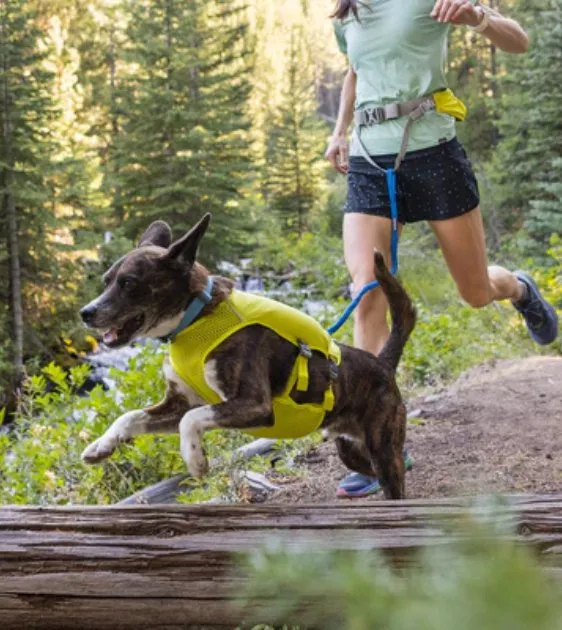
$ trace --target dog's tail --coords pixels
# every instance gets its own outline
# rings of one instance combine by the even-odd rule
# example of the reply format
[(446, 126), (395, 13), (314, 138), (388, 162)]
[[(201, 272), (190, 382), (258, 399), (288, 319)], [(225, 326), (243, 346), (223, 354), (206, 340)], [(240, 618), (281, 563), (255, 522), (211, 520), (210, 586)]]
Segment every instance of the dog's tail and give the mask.
[(375, 250), (374, 256), (375, 268), (375, 275), (388, 301), (391, 314), (392, 322), (390, 337), (380, 353), (377, 357), (384, 362), (394, 371), (396, 370), (406, 343), (414, 327), (416, 320), (416, 310), (408, 295), (400, 283), (389, 271), (386, 265), (382, 254)]

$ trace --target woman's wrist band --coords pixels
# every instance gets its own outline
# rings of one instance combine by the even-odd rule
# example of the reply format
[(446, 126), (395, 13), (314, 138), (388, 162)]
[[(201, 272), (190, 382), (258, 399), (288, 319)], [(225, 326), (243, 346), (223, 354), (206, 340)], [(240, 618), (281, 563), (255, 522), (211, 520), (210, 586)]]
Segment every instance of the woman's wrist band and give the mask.
[(490, 18), (488, 12), (481, 6), (477, 7), (478, 12), (483, 16), (479, 24), (470, 28), (477, 33), (481, 33), (487, 29), (490, 24)]

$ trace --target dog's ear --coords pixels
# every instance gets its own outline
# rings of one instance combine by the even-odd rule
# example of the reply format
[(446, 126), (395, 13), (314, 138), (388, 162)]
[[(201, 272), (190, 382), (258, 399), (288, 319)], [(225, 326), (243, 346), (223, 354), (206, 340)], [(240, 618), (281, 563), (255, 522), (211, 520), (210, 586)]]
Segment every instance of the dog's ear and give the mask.
[(168, 250), (167, 257), (175, 259), (184, 264), (191, 265), (195, 262), (200, 242), (208, 227), (211, 220), (211, 214), (207, 213), (202, 218), (189, 232), (179, 239), (172, 243)]
[(159, 220), (153, 222), (144, 233), (140, 239), (137, 247), (141, 247), (145, 245), (153, 245), (168, 249), (172, 241), (172, 233), (168, 224), (163, 221)]

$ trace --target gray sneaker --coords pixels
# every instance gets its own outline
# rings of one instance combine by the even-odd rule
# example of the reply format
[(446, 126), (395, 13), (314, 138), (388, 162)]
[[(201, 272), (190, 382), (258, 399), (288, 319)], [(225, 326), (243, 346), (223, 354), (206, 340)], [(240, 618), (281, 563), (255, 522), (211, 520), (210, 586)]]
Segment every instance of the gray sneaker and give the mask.
[(556, 339), (558, 331), (558, 317), (555, 308), (543, 298), (536, 284), (529, 275), (521, 271), (517, 271), (513, 274), (527, 286), (527, 294), (525, 298), (518, 302), (513, 302), (514, 308), (523, 315), (530, 335), (534, 341), (541, 345), (546, 345), (551, 343)]

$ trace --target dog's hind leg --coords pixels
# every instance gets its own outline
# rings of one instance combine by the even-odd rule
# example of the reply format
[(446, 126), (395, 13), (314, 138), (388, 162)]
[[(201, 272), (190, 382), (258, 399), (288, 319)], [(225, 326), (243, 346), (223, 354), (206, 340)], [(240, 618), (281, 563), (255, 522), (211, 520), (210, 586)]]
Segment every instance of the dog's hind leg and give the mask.
[(375, 469), (386, 499), (405, 499), (405, 467), (403, 453), (406, 425), (406, 411), (403, 404), (399, 403), (397, 407), (391, 411), (388, 420), (381, 426), (380, 424), (367, 426), (366, 433), (366, 445), (370, 452)]
[(344, 465), (351, 470), (369, 476), (375, 476), (376, 474), (371, 458), (367, 450), (358, 442), (350, 438), (344, 436), (340, 436), (335, 439), (336, 447), (340, 458)]
[(87, 463), (96, 463), (110, 456), (120, 444), (128, 441), (137, 435), (148, 433), (165, 433), (176, 432), (182, 416), (189, 407), (187, 400), (176, 392), (174, 386), (170, 385), (163, 401), (147, 409), (129, 411), (118, 418), (103, 435), (87, 447), (83, 452), (81, 458)]
[(235, 400), (212, 405), (207, 405), (190, 410), (185, 414), (180, 423), (180, 451), (189, 471), (195, 477), (203, 477), (208, 469), (207, 458), (202, 445), (202, 438), (205, 431), (218, 428), (233, 429), (246, 429), (273, 425), (273, 416), (271, 402), (257, 403), (253, 401)]

